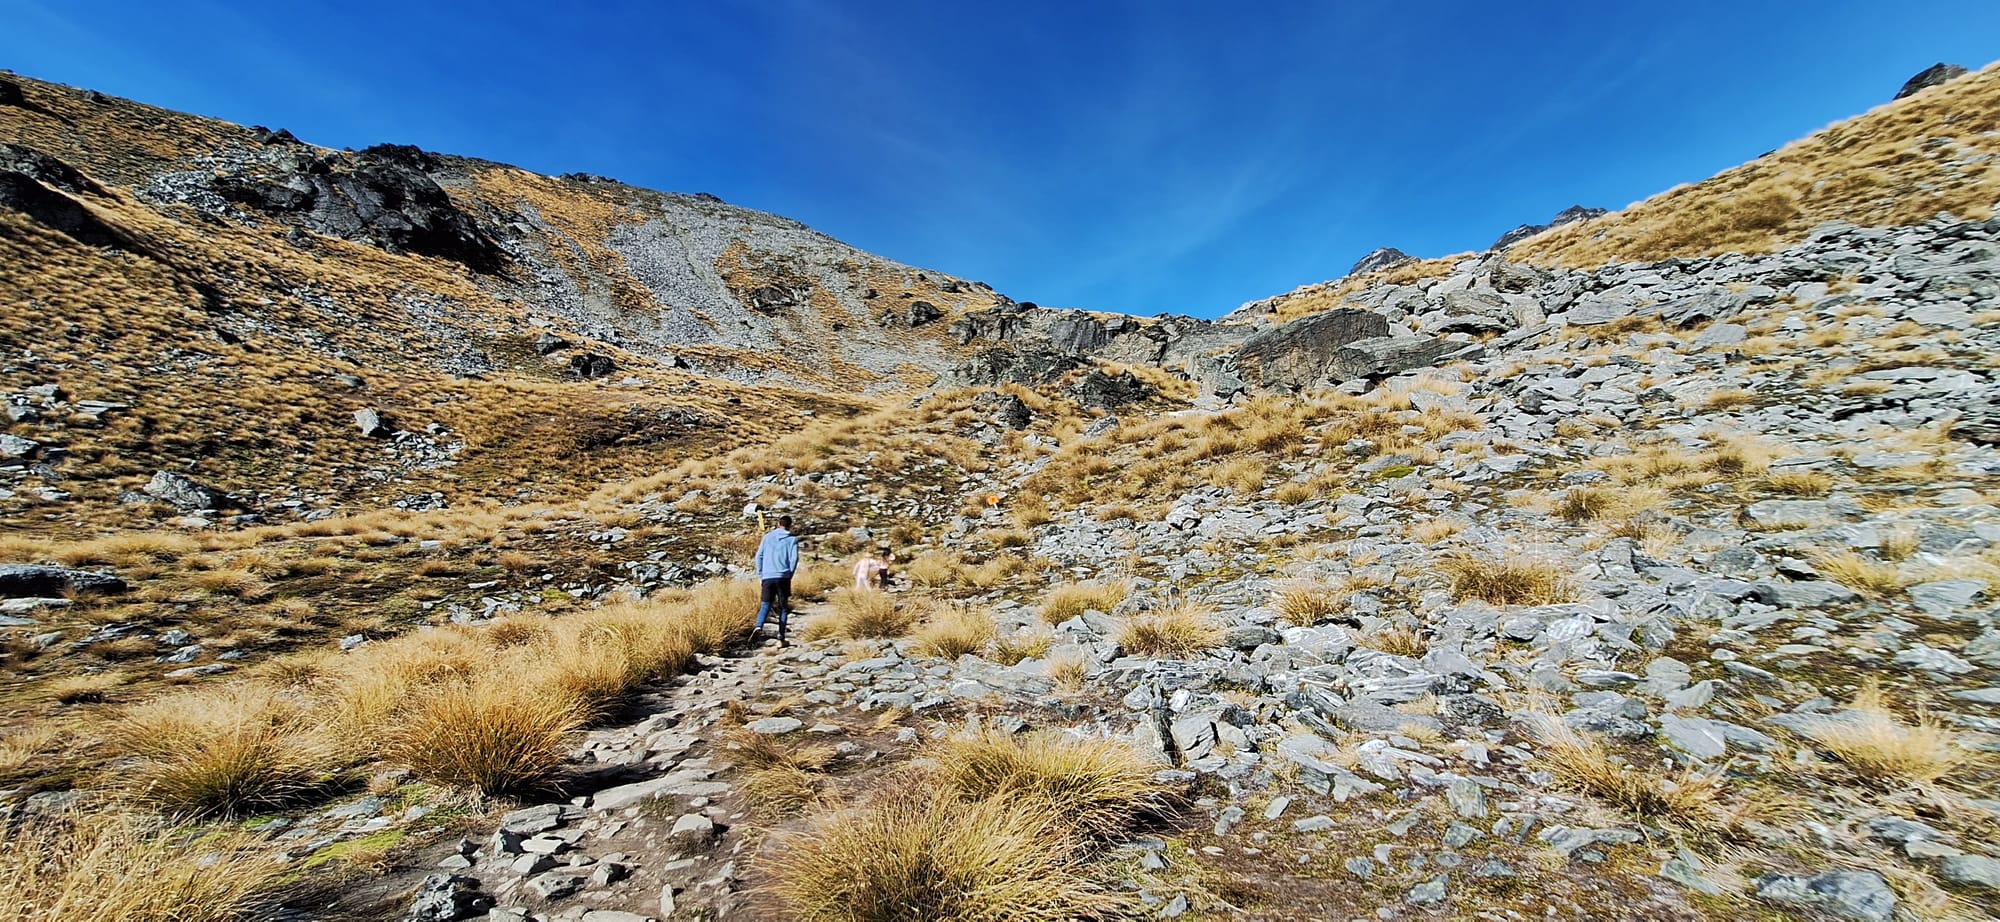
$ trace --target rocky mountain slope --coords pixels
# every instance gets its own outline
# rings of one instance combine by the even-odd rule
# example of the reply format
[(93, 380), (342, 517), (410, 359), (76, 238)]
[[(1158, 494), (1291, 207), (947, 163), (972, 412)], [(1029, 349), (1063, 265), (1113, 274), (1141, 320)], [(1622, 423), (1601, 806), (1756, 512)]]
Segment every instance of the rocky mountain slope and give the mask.
[[(1716, 180), (1477, 256), (1402, 264), (1291, 296), (1244, 322), (1132, 321), (1015, 305), (974, 286), (879, 290), (941, 308), (882, 348), (939, 343), (921, 393), (867, 398), (895, 376), (858, 350), (809, 370), (620, 314), (616, 292), (657, 291), (624, 233), (718, 205), (399, 150), (316, 155), (296, 171), (291, 142), (194, 120), (123, 152), (62, 149), (46, 125), (112, 102), (28, 81), (0, 109), (22, 144), (0, 170), (2, 267), (36, 309), (8, 314), (7, 535), (0, 537), (4, 688), (0, 781), (16, 840), (0, 853), (0, 901), (26, 917), (518, 920), (1028, 918), (1978, 919), (2000, 912), (2000, 410), (2000, 227), (1980, 159), (1993, 141), (1992, 68), (1926, 89)], [(747, 637), (755, 586), (734, 579), (769, 510), (797, 515), (808, 543), (792, 646)], [(1779, 178), (1797, 211), (1728, 247), (1658, 234)], [(1933, 196), (1920, 216), (1801, 177), (1836, 174), (1861, 149), (1898, 162), (1897, 183)], [(898, 550), (894, 592), (840, 590), (855, 552), (886, 539)], [(858, 282), (805, 273), (792, 309), (823, 319)], [(190, 170), (164, 139), (183, 131), (220, 156)], [(546, 217), (611, 199), (597, 234)], [(563, 308), (563, 285), (602, 291), (613, 307)], [(584, 379), (561, 357), (581, 350), (618, 367)], [(166, 874), (204, 908), (162, 903)], [(569, 278), (531, 294), (524, 265)], [(745, 231), (742, 253), (797, 252)], [(762, 300), (717, 269), (744, 312)], [(517, 329), (514, 353), (479, 336)], [(540, 331), (573, 344), (538, 357)], [(445, 291), (451, 310), (409, 307)]]

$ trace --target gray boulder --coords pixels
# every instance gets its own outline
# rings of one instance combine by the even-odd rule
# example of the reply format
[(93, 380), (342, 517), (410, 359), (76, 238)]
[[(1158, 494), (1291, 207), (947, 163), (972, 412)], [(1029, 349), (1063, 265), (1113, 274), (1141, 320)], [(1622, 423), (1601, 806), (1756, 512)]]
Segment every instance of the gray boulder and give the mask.
[(1870, 871), (1831, 871), (1808, 877), (1768, 874), (1757, 880), (1757, 897), (1768, 901), (1823, 911), (1839, 917), (1867, 922), (1888, 922), (1894, 915), (1896, 897), (1880, 874)]
[(402, 922), (452, 922), (471, 918), (491, 908), (494, 900), (479, 891), (479, 882), (472, 878), (446, 874), (432, 874), (421, 883), (410, 910)]
[(1237, 351), (1235, 357), (1236, 374), (1248, 384), (1266, 390), (1295, 391), (1324, 378), (1334, 354), (1342, 347), (1363, 340), (1384, 338), (1390, 335), (1388, 320), (1380, 315), (1369, 311), (1342, 308), (1316, 314), (1252, 335)]
[(158, 471), (144, 488), (145, 493), (183, 510), (190, 511), (227, 508), (237, 505), (227, 494), (177, 473), (169, 471)]
[(354, 419), (357, 427), (366, 438), (383, 438), (391, 435), (391, 430), (378, 410), (371, 408), (366, 408), (354, 411)]

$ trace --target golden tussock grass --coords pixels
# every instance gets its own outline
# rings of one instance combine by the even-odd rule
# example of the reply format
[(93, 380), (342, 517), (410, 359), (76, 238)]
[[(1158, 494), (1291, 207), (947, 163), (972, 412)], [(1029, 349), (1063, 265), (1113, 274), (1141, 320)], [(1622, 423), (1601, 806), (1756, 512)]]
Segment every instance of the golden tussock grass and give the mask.
[(924, 655), (954, 660), (963, 655), (980, 653), (996, 638), (997, 628), (991, 616), (982, 611), (960, 605), (940, 604), (933, 607), (932, 612), (915, 634), (914, 652)]
[(1278, 502), (1288, 505), (1296, 505), (1316, 498), (1321, 495), (1320, 489), (1309, 482), (1287, 481), (1276, 488), (1273, 492), (1273, 498)]
[(1876, 598), (1885, 598), (1900, 592), (1908, 582), (1895, 565), (1871, 559), (1849, 550), (1816, 553), (1812, 557), (1812, 565), (1821, 575), (1865, 595)]
[(1721, 785), (1715, 777), (1688, 767), (1671, 773), (1656, 773), (1617, 758), (1601, 743), (1565, 725), (1555, 715), (1537, 714), (1532, 726), (1539, 743), (1536, 754), (1560, 787), (1588, 795), (1644, 821), (1670, 821), (1691, 827), (1712, 822)]
[(1955, 735), (1941, 723), (1922, 713), (1914, 723), (1905, 722), (1889, 709), (1878, 681), (1871, 677), (1861, 686), (1848, 710), (1817, 718), (1803, 731), (1816, 745), (1865, 779), (1879, 783), (1897, 782), (1926, 784), (1940, 780), (1969, 761), (1971, 754), (1955, 745)]
[(1794, 471), (1767, 474), (1758, 483), (1764, 491), (1778, 495), (1802, 497), (1822, 497), (1830, 494), (1836, 482), (1831, 475), (1815, 471)]
[(1029, 659), (1038, 659), (1046, 655), (1053, 643), (1054, 635), (1046, 631), (1022, 631), (996, 638), (992, 646), (992, 661), (1003, 665), (1012, 666)]
[(908, 634), (916, 621), (915, 613), (898, 605), (896, 597), (884, 591), (841, 589), (832, 593), (832, 612), (814, 619), (806, 626), (803, 636), (807, 639), (838, 638), (846, 640), (899, 637)]
[(1076, 582), (1062, 583), (1052, 586), (1043, 597), (1039, 610), (1041, 618), (1049, 624), (1059, 624), (1090, 610), (1109, 613), (1125, 600), (1130, 592), (1130, 582), (1120, 580), (1116, 581), (1080, 583)]
[(1542, 605), (1570, 601), (1576, 589), (1565, 572), (1549, 561), (1526, 558), (1498, 559), (1462, 555), (1441, 559), (1438, 564), (1454, 600), (1458, 602), (1475, 599), (1498, 605)]
[[(1701, 182), (1673, 189), (1617, 213), (1546, 232), (1509, 250), (1515, 261), (1583, 267), (1614, 261), (1651, 260), (1732, 252), (1765, 252), (1802, 239), (1810, 228), (1828, 220), (1842, 220), (1870, 227), (1918, 224), (1943, 211), (1978, 221), (1989, 217), (2000, 194), (2000, 181), (1990, 169), (1968, 166), (1976, 155), (1992, 156), (2000, 120), (2000, 68), (1989, 67), (1952, 82), (1879, 107)], [(1933, 139), (1951, 138), (1946, 150), (1933, 149)]]
[(995, 798), (1039, 804), (1069, 830), (1089, 840), (1099, 840), (1130, 830), (1168, 809), (1168, 790), (1153, 778), (1160, 767), (1130, 747), (1112, 740), (1065, 737), (1055, 733), (1008, 734), (990, 731), (948, 740), (930, 753), (936, 764), (932, 779), (938, 786), (971, 800)]
[(1088, 677), (1088, 664), (1081, 659), (1073, 657), (1064, 657), (1048, 662), (1047, 671), (1057, 690), (1072, 693), (1080, 690)]
[(55, 752), (65, 736), (64, 730), (55, 724), (43, 722), (15, 728), (5, 736), (0, 736), (0, 774), (8, 774), (22, 770), (43, 757)]
[(429, 690), (387, 733), (384, 754), (409, 767), (420, 777), (440, 783), (470, 787), (492, 796), (529, 793), (545, 788), (561, 772), (575, 734), (584, 724), (585, 712), (578, 702), (502, 675), (490, 675)]
[(120, 774), (120, 785), (134, 799), (171, 813), (195, 816), (240, 813), (248, 809), (289, 804), (323, 783), (339, 761), (334, 750), (300, 702), (270, 688), (247, 684), (175, 693), (133, 707), (108, 729), (107, 738), (114, 749), (134, 759)]
[(1344, 599), (1334, 588), (1323, 584), (1304, 580), (1291, 580), (1278, 585), (1271, 593), (1270, 606), (1295, 625), (1310, 626), (1328, 620), (1341, 613), (1345, 606)]
[(902, 568), (902, 572), (918, 587), (935, 589), (949, 587), (963, 578), (965, 565), (957, 554), (939, 550), (922, 552)]
[(132, 678), (130, 674), (119, 670), (82, 673), (52, 679), (43, 684), (42, 690), (55, 700), (64, 704), (69, 704), (102, 701), (107, 693), (127, 683)]
[(149, 826), (135, 818), (110, 814), (72, 815), (38, 818), (12, 830), (0, 842), (0, 906), (6, 906), (7, 918), (21, 922), (249, 922), (270, 917), (287, 868), (264, 850), (226, 835), (205, 837), (193, 848), (187, 834)]
[(724, 751), (744, 771), (746, 791), (755, 809), (768, 816), (789, 816), (798, 814), (821, 802), (825, 786), (825, 770), (838, 756), (835, 745), (824, 743), (802, 744), (757, 733), (738, 727), (724, 733)]
[(1454, 537), (1471, 525), (1467, 520), (1453, 516), (1439, 516), (1411, 525), (1408, 530), (1409, 537), (1413, 540), (1422, 543), (1433, 544)]
[(1129, 655), (1180, 658), (1191, 657), (1216, 646), (1222, 642), (1223, 631), (1214, 623), (1211, 610), (1203, 606), (1187, 603), (1180, 603), (1169, 607), (1135, 614), (1124, 618), (1118, 625), (1115, 637), (1118, 644)]
[(996, 798), (967, 803), (908, 786), (883, 793), (870, 806), (819, 817), (800, 832), (782, 836), (772, 846), (782, 856), (773, 889), (798, 918), (830, 922), (1022, 922), (1026, 920), (1108, 918), (1122, 909), (1123, 900), (1084, 872), (1077, 845), (1057, 817), (1037, 803)]
[(1419, 630), (1413, 626), (1401, 623), (1392, 623), (1383, 625), (1362, 635), (1358, 641), (1359, 645), (1387, 653), (1409, 657), (1422, 657), (1428, 648), (1428, 642)]

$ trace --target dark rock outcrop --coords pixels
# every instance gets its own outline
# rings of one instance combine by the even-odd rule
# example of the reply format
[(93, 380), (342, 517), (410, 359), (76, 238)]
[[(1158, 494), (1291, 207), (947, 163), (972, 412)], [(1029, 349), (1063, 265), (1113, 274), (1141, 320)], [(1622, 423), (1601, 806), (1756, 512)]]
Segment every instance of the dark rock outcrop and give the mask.
[(1092, 369), (1070, 387), (1070, 393), (1082, 407), (1109, 411), (1149, 399), (1156, 394), (1155, 390), (1131, 372), (1108, 373), (1100, 369)]
[(459, 210), (428, 172), (439, 167), (434, 157), (410, 145), (377, 145), (346, 158), (341, 155), (314, 156), (307, 148), (280, 147), (263, 164), (270, 168), (229, 174), (215, 179), (216, 191), (231, 201), (275, 217), (295, 219), (319, 234), (373, 243), (391, 251), (415, 253), (455, 261), (483, 273), (496, 272), (506, 259), (492, 237), (470, 216)]
[(546, 356), (570, 347), (571, 343), (565, 339), (548, 332), (539, 333), (533, 343), (533, 348), (538, 355)]
[(19, 85), (11, 81), (0, 79), (0, 106), (25, 106), (25, 98)]
[(1250, 386), (1267, 390), (1293, 391), (1324, 378), (1329, 361), (1340, 347), (1361, 340), (1389, 336), (1390, 330), (1387, 319), (1373, 312), (1343, 308), (1312, 315), (1250, 336), (1235, 353), (1234, 362), (1237, 375)]
[(570, 357), (569, 366), (572, 372), (579, 378), (588, 379), (606, 376), (614, 372), (617, 366), (614, 360), (608, 356), (598, 353), (579, 353)]
[(80, 203), (61, 192), (44, 185), (26, 172), (0, 167), (0, 207), (21, 213), (36, 223), (61, 233), (86, 246), (127, 248), (125, 236), (93, 214)]
[(1041, 349), (994, 348), (982, 351), (947, 375), (943, 383), (960, 387), (989, 386), (1005, 383), (1019, 383), (1033, 386), (1047, 383), (1088, 363), (1079, 357)]
[(1503, 234), (1489, 247), (1489, 251), (1503, 250), (1515, 244), (1548, 230), (1601, 216), (1609, 212), (1605, 209), (1573, 205), (1557, 213), (1548, 223), (1536, 225), (1525, 224)]
[(9, 171), (23, 174), (50, 188), (73, 194), (103, 194), (103, 189), (72, 166), (33, 148), (18, 144), (0, 143), (0, 171)]
[(59, 597), (71, 592), (114, 594), (126, 591), (126, 582), (113, 574), (55, 566), (33, 565), (0, 565), (0, 598), (44, 598)]
[(1964, 75), (1970, 72), (1962, 66), (1940, 62), (1929, 67), (1910, 78), (1895, 95), (1893, 99), (1901, 99), (1927, 88), (1945, 83)]
[(1354, 264), (1346, 274), (1351, 277), (1377, 271), (1417, 260), (1415, 258), (1393, 247), (1382, 247), (1370, 252)]

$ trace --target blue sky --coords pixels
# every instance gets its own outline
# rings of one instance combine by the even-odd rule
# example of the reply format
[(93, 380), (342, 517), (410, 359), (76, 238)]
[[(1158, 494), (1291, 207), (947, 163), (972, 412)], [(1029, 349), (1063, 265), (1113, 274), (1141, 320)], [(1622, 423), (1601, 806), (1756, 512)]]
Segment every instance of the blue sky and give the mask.
[(1727, 167), (1887, 100), (1908, 76), (1940, 59), (1975, 67), (2000, 57), (2000, 4), (1993, 0), (1625, 3), (1607, 2), (1058, 2), (745, 2), (457, 3), (0, 0), (0, 67), (168, 107), (291, 130), (307, 141), (344, 148), (394, 141), (551, 172), (586, 171), (665, 190), (714, 193), (734, 203), (793, 217), (870, 252), (987, 283), (1023, 301), (1106, 310), (1215, 316), (1241, 303), (1336, 276), (1378, 244), (1429, 256), (1482, 248), (1501, 232), (1577, 203), (1614, 208)]

